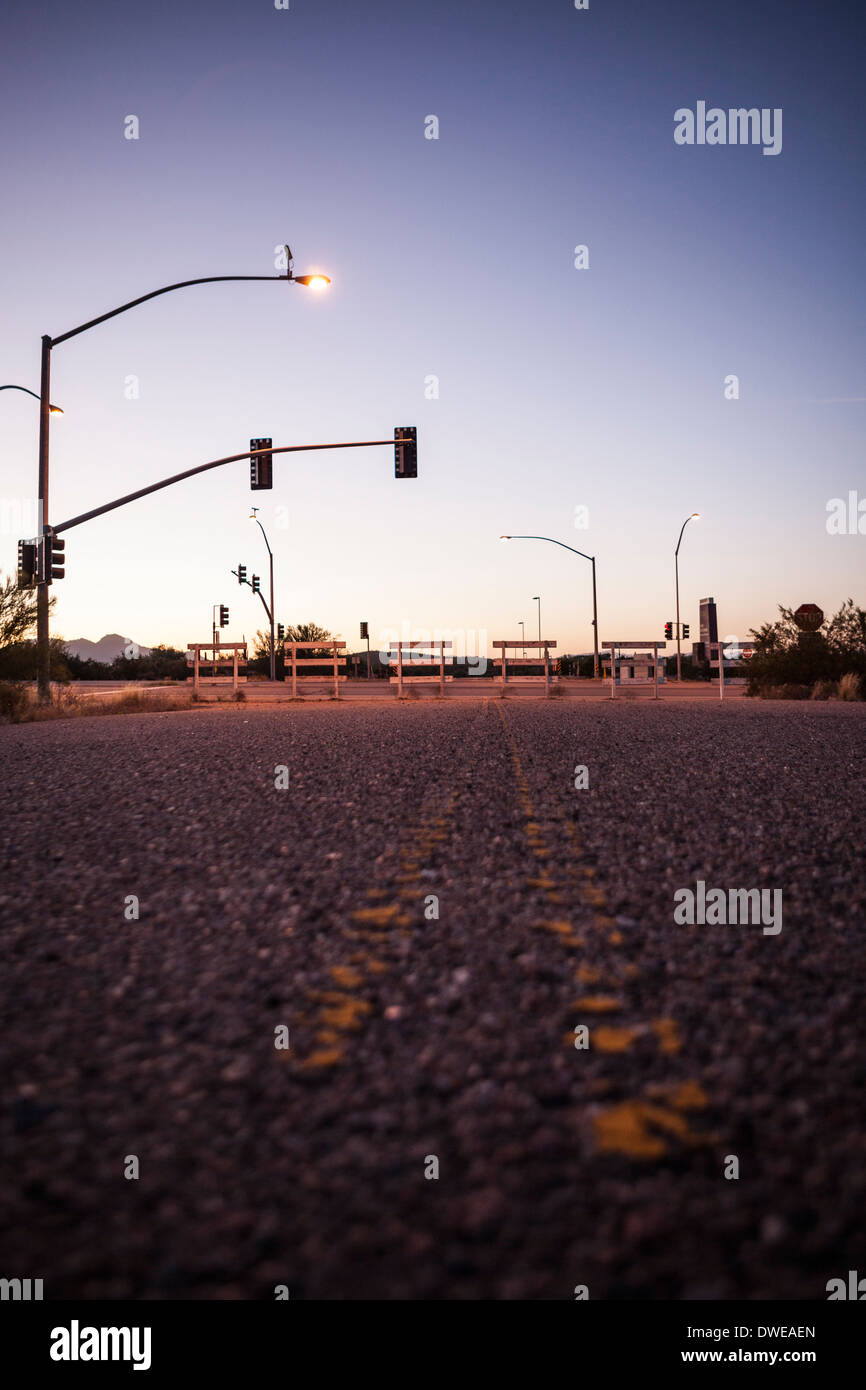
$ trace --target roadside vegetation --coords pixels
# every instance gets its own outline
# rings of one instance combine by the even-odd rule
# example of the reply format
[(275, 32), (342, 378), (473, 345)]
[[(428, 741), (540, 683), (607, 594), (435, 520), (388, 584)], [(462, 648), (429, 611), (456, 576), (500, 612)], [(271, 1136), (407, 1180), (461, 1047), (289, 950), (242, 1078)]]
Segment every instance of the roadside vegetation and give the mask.
[(191, 692), (128, 690), (92, 696), (67, 689), (56, 691), (50, 705), (40, 705), (33, 689), (18, 682), (0, 681), (0, 722), (11, 723), (40, 722), (89, 716), (173, 711), (192, 708), (198, 703)]
[(859, 701), (866, 698), (866, 610), (859, 607), (849, 598), (832, 618), (826, 620), (815, 633), (803, 633), (797, 625), (791, 609), (779, 607), (780, 619), (752, 631), (754, 650), (748, 662), (748, 694), (766, 699)]

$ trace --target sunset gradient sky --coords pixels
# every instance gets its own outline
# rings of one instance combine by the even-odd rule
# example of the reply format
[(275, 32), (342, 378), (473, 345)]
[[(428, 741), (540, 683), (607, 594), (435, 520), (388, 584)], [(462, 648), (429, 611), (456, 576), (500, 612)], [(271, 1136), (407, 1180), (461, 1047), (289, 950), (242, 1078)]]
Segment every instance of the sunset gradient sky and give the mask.
[[(205, 475), (70, 532), (53, 631), (72, 638), (118, 631), (148, 645), (207, 639), (213, 602), (231, 605), (230, 640), (252, 635), (265, 618), (258, 601), (228, 574), (240, 562), (266, 576), (266, 551), (248, 510), (256, 502), (276, 555), (278, 619), (320, 622), (358, 647), (358, 620), (368, 619), (374, 646), (386, 629), (484, 631), (489, 639), (535, 634), (535, 593), (542, 596), (544, 629), (565, 651), (591, 648), (590, 566), (553, 546), (498, 543), (501, 531), (542, 533), (597, 555), (601, 637), (655, 637), (674, 614), (673, 552), (682, 519), (698, 509), (679, 556), (683, 616), (697, 636), (699, 598), (717, 597), (720, 633), (744, 636), (783, 604), (866, 602), (866, 536), (827, 534), (827, 502), (854, 489), (865, 499), (863, 9), (800, 3), (636, 3), (456, 3), (240, 3), (48, 3), (11, 10), (4, 19), (0, 380), (39, 389), (39, 343), (153, 288), (193, 276), (273, 273), (275, 248), (288, 239), (298, 273), (320, 269), (334, 280), (324, 295), (280, 284), (198, 286), (144, 305), (55, 349), (52, 394), (66, 414), (52, 425), (52, 521), (56, 522), (170, 473), (246, 447), (251, 436), (270, 435), (277, 444), (388, 437), (397, 423), (418, 425), (420, 479), (396, 483), (390, 449), (277, 458), (274, 492), (251, 496), (245, 462)], [(37, 402), (8, 391), (0, 395), (0, 569), (14, 569), (17, 507), (36, 493)], [(756, 147), (678, 147), (673, 138), (675, 109), (707, 105), (783, 108), (783, 152), (769, 159)], [(740, 400), (724, 399), (724, 378), (739, 376)], [(140, 140), (124, 139), (124, 117), (139, 117)], [(589, 246), (589, 270), (574, 269), (575, 245)], [(439, 140), (424, 139), (427, 115), (439, 117)], [(589, 508), (589, 529), (574, 528), (575, 507)], [(439, 377), (439, 399), (424, 398), (429, 375)], [(125, 380), (135, 375), (141, 397), (126, 399)]]

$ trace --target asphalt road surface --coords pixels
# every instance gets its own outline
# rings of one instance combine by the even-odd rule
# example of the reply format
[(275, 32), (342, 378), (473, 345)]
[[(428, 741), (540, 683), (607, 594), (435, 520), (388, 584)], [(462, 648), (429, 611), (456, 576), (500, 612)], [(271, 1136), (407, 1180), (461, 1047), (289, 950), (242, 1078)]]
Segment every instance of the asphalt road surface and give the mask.
[[(570, 1298), (581, 1284), (592, 1298), (826, 1298), (826, 1281), (866, 1267), (863, 1013), (866, 705), (489, 702), (213, 708), (2, 728), (2, 1045), (4, 1090), (0, 1176), (0, 1276), (43, 1278), (45, 1298), (272, 1299), (279, 1284), (294, 1298)], [(782, 890), (781, 931), (760, 922), (678, 924), (675, 892), (710, 888)]]

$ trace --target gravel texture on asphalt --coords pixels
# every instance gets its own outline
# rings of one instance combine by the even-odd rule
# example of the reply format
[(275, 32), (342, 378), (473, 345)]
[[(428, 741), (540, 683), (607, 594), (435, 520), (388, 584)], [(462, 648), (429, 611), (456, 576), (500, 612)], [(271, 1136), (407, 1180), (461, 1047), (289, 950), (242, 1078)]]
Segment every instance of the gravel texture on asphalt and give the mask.
[[(866, 706), (754, 704), (704, 706), (489, 700), (458, 706), (433, 701), (375, 706), (232, 707), (2, 728), (2, 1037), (4, 1092), (0, 1173), (0, 1275), (43, 1278), (46, 1298), (270, 1299), (280, 1284), (295, 1298), (568, 1298), (583, 1284), (592, 1298), (826, 1298), (826, 1281), (864, 1267), (864, 858)], [(710, 888), (782, 890), (782, 932), (770, 936), (760, 923), (677, 925), (674, 893), (701, 880)]]

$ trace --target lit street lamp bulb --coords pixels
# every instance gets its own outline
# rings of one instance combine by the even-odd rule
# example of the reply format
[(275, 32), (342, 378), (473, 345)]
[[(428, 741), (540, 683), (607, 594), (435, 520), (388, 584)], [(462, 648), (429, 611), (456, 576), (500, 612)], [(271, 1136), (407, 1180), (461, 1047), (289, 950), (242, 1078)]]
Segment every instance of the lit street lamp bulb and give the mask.
[(502, 543), (508, 541), (511, 539), (510, 535), (501, 535), (499, 539)]
[(49, 413), (52, 415), (63, 415), (64, 411), (59, 407), (55, 405), (51, 404), (49, 406)]
[(329, 277), (319, 274), (313, 274), (293, 277), (300, 283), (315, 290), (321, 290), (327, 287), (331, 282)]

